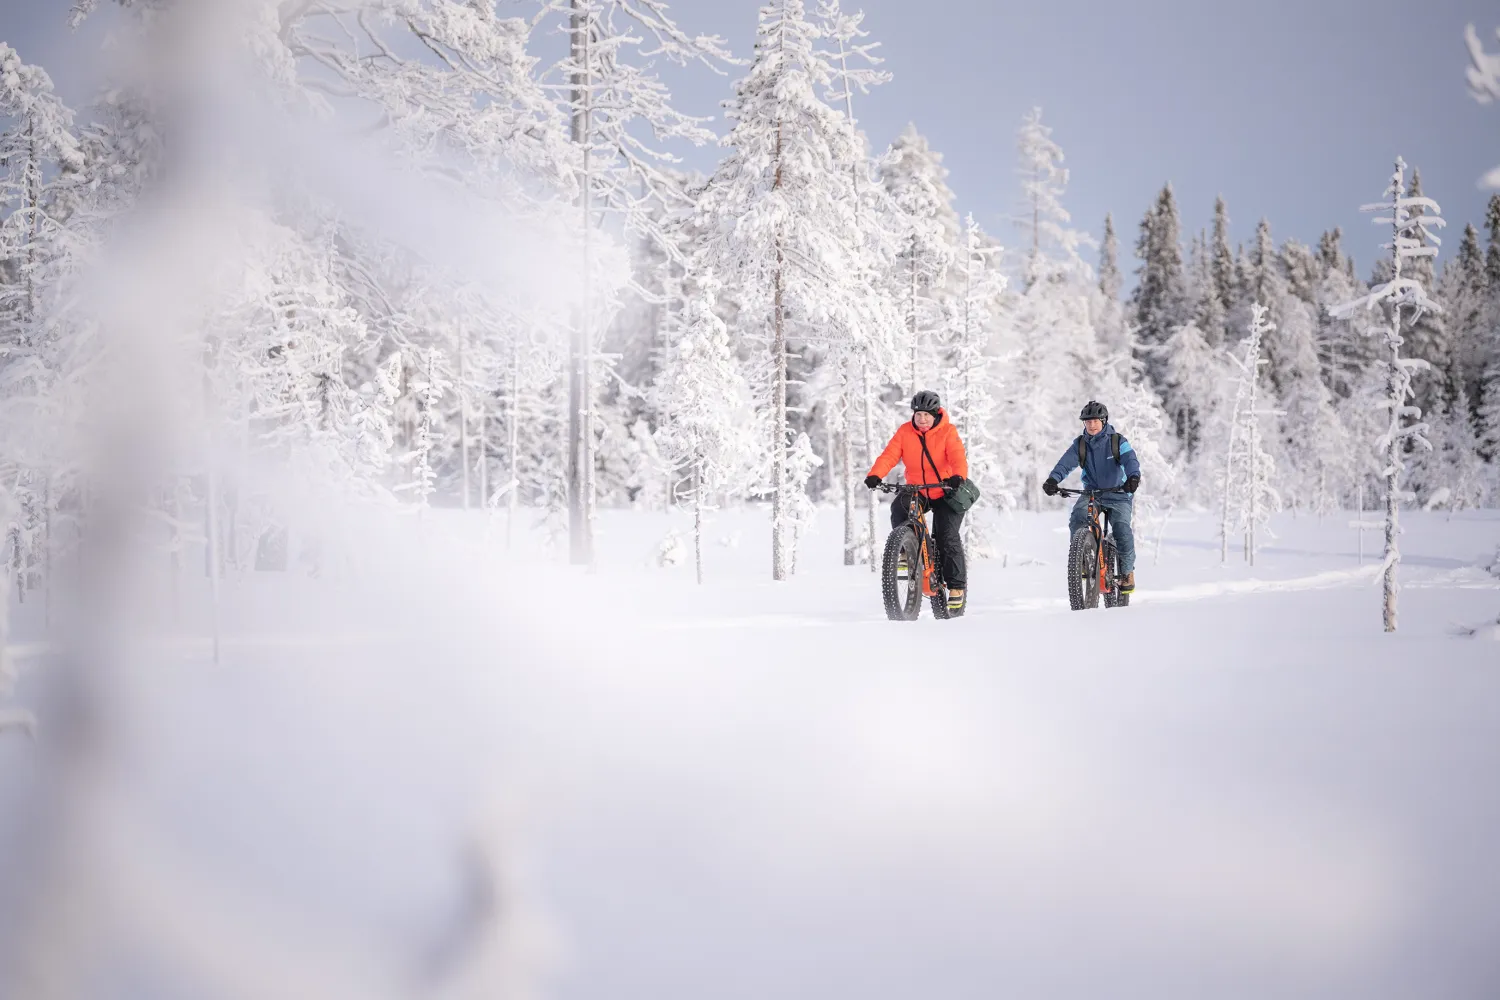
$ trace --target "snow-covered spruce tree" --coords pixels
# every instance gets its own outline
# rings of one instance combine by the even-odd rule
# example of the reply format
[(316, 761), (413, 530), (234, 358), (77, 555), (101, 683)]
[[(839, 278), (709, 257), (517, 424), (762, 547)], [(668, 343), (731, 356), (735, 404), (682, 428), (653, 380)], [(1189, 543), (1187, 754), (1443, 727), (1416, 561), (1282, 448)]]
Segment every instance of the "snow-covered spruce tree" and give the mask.
[(1443, 269), (1439, 297), (1447, 311), (1452, 347), (1449, 370), (1445, 374), (1450, 393), (1461, 389), (1468, 399), (1478, 402), (1481, 393), (1483, 377), (1491, 355), (1497, 353), (1490, 324), (1493, 318), (1492, 299), (1485, 269), (1484, 253), (1480, 246), (1478, 230), (1471, 223), (1465, 227), (1457, 253), (1447, 261)]
[(1418, 497), (1424, 509), (1465, 510), (1481, 506), (1488, 491), (1486, 464), (1480, 453), (1480, 445), (1467, 395), (1458, 387), (1451, 398), (1442, 395), (1428, 420), (1431, 449), (1418, 449), (1412, 457), (1411, 479), (1414, 484), (1419, 484)]
[(575, 151), (581, 231), (580, 308), (569, 347), (568, 462), (570, 559), (577, 564), (592, 563), (596, 457), (595, 400), (599, 379), (594, 369), (609, 360), (597, 355), (596, 338), (618, 306), (596, 273), (595, 244), (605, 241), (602, 228), (609, 219), (623, 227), (627, 240), (635, 233), (646, 234), (674, 258), (679, 250), (650, 212), (650, 206), (683, 193), (664, 169), (676, 159), (655, 142), (682, 140), (701, 145), (714, 139), (698, 120), (673, 107), (668, 89), (654, 70), (657, 58), (682, 66), (696, 64), (714, 69), (732, 61), (720, 38), (690, 35), (677, 26), (660, 0), (540, 0), (544, 12), (565, 16), (569, 54), (552, 68), (553, 88), (564, 96)]
[(890, 267), (887, 288), (892, 299), (899, 302), (904, 318), (909, 364), (902, 386), (909, 397), (936, 377), (935, 332), (941, 326), (948, 274), (958, 252), (960, 224), (940, 154), (931, 149), (927, 139), (910, 123), (878, 163), (879, 177), (895, 215), (887, 224), (900, 235), (900, 248)]
[(662, 410), (670, 414), (655, 432), (662, 454), (687, 474), (685, 488), (678, 488), (674, 499), (692, 506), (694, 526), (694, 559), (698, 583), (703, 583), (704, 518), (714, 499), (742, 492), (762, 463), (755, 459), (764, 442), (755, 433), (756, 418), (749, 388), (730, 343), (727, 327), (716, 311), (721, 286), (710, 272), (698, 276), (696, 291), (690, 296), (681, 334), (666, 354), (658, 383)]
[(83, 236), (73, 215), (85, 160), (73, 130), (73, 114), (56, 95), (47, 72), (23, 62), (15, 51), (0, 41), (0, 179), (0, 402), (12, 417), (4, 423), (10, 433), (0, 444), (0, 464), (14, 508), (8, 539), (18, 599), (47, 572), (54, 512), (59, 496), (69, 488), (67, 473), (57, 462), (56, 431), (62, 419), (56, 407), (64, 402), (58, 391), (66, 380), (62, 327), (54, 303), (62, 296), (62, 279), (71, 271), (76, 244)]
[[(1002, 386), (999, 425), (1003, 429), (1001, 457), (1007, 482), (1019, 483), (1021, 503), (1028, 510), (1042, 509), (1040, 485), (1060, 443), (1076, 436), (1076, 415), (1084, 395), (1085, 378), (1096, 349), (1095, 319), (1103, 312), (1097, 278), (1077, 250), (1090, 239), (1065, 227), (1068, 215), (1061, 202), (1065, 172), (1052, 173), (1038, 216), (1042, 230), (1038, 254), (1030, 255), (1031, 239), (1022, 251), (1029, 255), (1012, 270), (1024, 274), (1029, 270), (1031, 284), (1005, 292), (998, 310), (997, 369)], [(1030, 124), (1022, 126), (1022, 150)], [(1051, 154), (1060, 163), (1061, 151)]]
[(1258, 536), (1280, 505), (1280, 498), (1273, 486), (1274, 460), (1265, 450), (1261, 422), (1266, 413), (1259, 389), (1261, 369), (1270, 363), (1262, 355), (1265, 339), (1274, 329), (1265, 305), (1252, 303), (1251, 322), (1241, 357), (1229, 355), (1235, 370), (1233, 405), (1225, 408), (1229, 416), (1228, 441), (1221, 480), (1221, 562), (1227, 562), (1230, 536), (1237, 533), (1243, 537), (1245, 558), (1252, 566), (1258, 547)]
[(1165, 393), (1164, 407), (1176, 439), (1181, 444), (1185, 461), (1191, 466), (1205, 450), (1205, 436), (1211, 434), (1220, 400), (1221, 385), (1225, 376), (1222, 351), (1211, 346), (1208, 336), (1195, 322), (1177, 328), (1164, 345), (1165, 366), (1163, 374)]
[(1168, 184), (1162, 190), (1155, 205), (1142, 220), (1135, 256), (1142, 262), (1137, 270), (1138, 282), (1131, 298), (1138, 344), (1151, 384), (1159, 390), (1165, 387), (1165, 361), (1160, 349), (1174, 331), (1188, 321), (1190, 314), (1181, 244), (1179, 214), (1172, 186)]
[(736, 327), (759, 362), (750, 374), (751, 386), (764, 413), (771, 478), (773, 579), (785, 580), (791, 572), (791, 538), (797, 516), (789, 470), (789, 368), (795, 344), (814, 338), (845, 337), (865, 319), (872, 291), (858, 250), (864, 241), (855, 214), (853, 183), (846, 166), (862, 147), (846, 114), (829, 106), (818, 94), (835, 78), (829, 60), (816, 49), (820, 29), (808, 19), (802, 0), (774, 0), (761, 10), (754, 61), (726, 107), (734, 128), (722, 142), (728, 151), (700, 197), (698, 252), (738, 301)]
[[(1414, 317), (1407, 337), (1407, 349), (1412, 357), (1426, 361), (1429, 368), (1413, 377), (1414, 404), (1425, 413), (1434, 412), (1449, 392), (1448, 376), (1453, 364), (1453, 350), (1447, 323), (1447, 303), (1443, 302), (1444, 310), (1440, 312), (1424, 311)], [(1438, 301), (1439, 286), (1433, 256), (1415, 257), (1410, 264), (1410, 276), (1421, 284)], [(1414, 200), (1413, 217), (1420, 217), (1424, 212), (1420, 200), (1423, 196), (1420, 172), (1414, 166), (1407, 192), (1408, 198)]]
[(808, 434), (804, 431), (799, 433), (788, 452), (787, 462), (788, 508), (789, 517), (792, 527), (788, 551), (789, 562), (788, 568), (789, 574), (795, 574), (801, 541), (811, 526), (816, 513), (816, 507), (808, 491), (808, 484), (823, 461), (815, 452)]
[(1006, 479), (995, 425), (999, 409), (995, 396), (995, 359), (991, 346), (995, 306), (1007, 283), (999, 272), (994, 261), (1001, 248), (991, 245), (971, 214), (966, 218), (963, 257), (958, 268), (962, 297), (950, 311), (945, 357), (944, 393), (956, 424), (963, 427), (970, 477), (984, 492), (983, 506), (964, 520), (969, 551), (979, 554), (990, 552), (991, 544), (984, 511), (1014, 507), (1016, 500), (1016, 485)]
[[(1484, 359), (1477, 420), (1480, 451), (1490, 464), (1489, 503), (1500, 503), (1500, 337), (1491, 335), (1491, 346)], [(1484, 46), (1475, 27), (1468, 24), (1465, 35), (1471, 61), (1467, 76), (1472, 95), (1479, 103), (1488, 105), (1500, 102), (1500, 51), (1490, 52)], [(1486, 218), (1489, 240), (1486, 264), (1489, 304), (1487, 325), (1491, 331), (1500, 331), (1500, 193), (1490, 198)], [(1483, 186), (1500, 190), (1500, 165), (1480, 179)], [(1493, 33), (1500, 40), (1500, 27)]]
[[(830, 409), (836, 443), (831, 475), (838, 484), (843, 508), (844, 564), (853, 566), (862, 555), (873, 573), (876, 569), (876, 498), (873, 491), (864, 491), (865, 524), (862, 530), (855, 526), (855, 455), (863, 463), (880, 447), (874, 436), (875, 412), (879, 406), (877, 394), (884, 380), (878, 374), (892, 368), (891, 359), (900, 327), (895, 302), (883, 293), (871, 296), (868, 320), (831, 343), (824, 364), (831, 369), (824, 377), (837, 388)], [(871, 174), (873, 165), (868, 154), (868, 142), (855, 117), (854, 97), (890, 80), (890, 74), (877, 68), (881, 61), (863, 26), (863, 12), (845, 13), (839, 0), (819, 0), (818, 17), (828, 51), (833, 84), (825, 96), (832, 106), (843, 108), (859, 144), (859, 153), (849, 163), (857, 226), (864, 237), (856, 251), (871, 278), (866, 281), (878, 294), (884, 290), (883, 276), (897, 258), (904, 233), (893, 230), (886, 224), (895, 218), (887, 191)]]
[[(1396, 631), (1399, 590), (1399, 509), (1407, 496), (1405, 484), (1405, 455), (1410, 448), (1431, 447), (1424, 436), (1420, 410), (1410, 404), (1412, 393), (1412, 372), (1426, 367), (1425, 362), (1403, 356), (1404, 332), (1410, 320), (1405, 312), (1410, 307), (1414, 316), (1440, 309), (1419, 281), (1405, 275), (1408, 261), (1435, 255), (1438, 241), (1429, 230), (1443, 226), (1439, 206), (1428, 198), (1412, 199), (1406, 195), (1405, 182), (1406, 163), (1398, 156), (1385, 202), (1364, 206), (1364, 211), (1384, 211), (1390, 214), (1375, 221), (1392, 226), (1392, 242), (1383, 246), (1391, 251), (1391, 278), (1360, 298), (1336, 308), (1339, 315), (1380, 311), (1383, 321), (1370, 328), (1370, 334), (1382, 336), (1385, 345), (1384, 368), (1386, 396), (1382, 404), (1389, 421), (1377, 444), (1385, 456), (1385, 530), (1384, 583), (1382, 609), (1385, 631)], [(1415, 206), (1432, 214), (1412, 215)]]
[(1126, 321), (1121, 294), (1123, 287), (1123, 279), (1119, 265), (1119, 247), (1112, 214), (1107, 214), (1100, 248), (1099, 269), (1099, 308), (1093, 324), (1102, 346), (1106, 350), (1117, 351), (1123, 349), (1126, 341)]
[(1217, 350), (1225, 342), (1225, 330), (1228, 319), (1228, 305), (1220, 291), (1215, 270), (1214, 252), (1208, 236), (1201, 233), (1193, 242), (1193, 252), (1190, 258), (1192, 316), (1194, 324), (1198, 327), (1211, 347)]
[(1042, 108), (1036, 107), (1026, 113), (1017, 137), (1018, 161), (1017, 173), (1022, 179), (1023, 211), (1017, 222), (1023, 231), (1028, 252), (1022, 282), (1027, 289), (1038, 280), (1044, 269), (1042, 261), (1043, 249), (1058, 250), (1067, 255), (1076, 252), (1078, 234), (1067, 227), (1072, 218), (1060, 202), (1070, 179), (1062, 149), (1051, 137), (1052, 129), (1042, 123)]
[[(1228, 331), (1238, 301), (1233, 252), (1229, 244), (1228, 229), (1230, 222), (1225, 201), (1220, 195), (1215, 201), (1214, 220), (1208, 251), (1213, 289), (1213, 305), (1200, 308), (1198, 320), (1211, 347), (1220, 348), (1229, 340)], [(1218, 329), (1203, 325), (1210, 316), (1222, 317)]]
[(1488, 463), (1485, 475), (1485, 504), (1489, 506), (1500, 506), (1500, 363), (1488, 368), (1482, 387), (1482, 395), (1476, 418), (1476, 445), (1479, 455)]

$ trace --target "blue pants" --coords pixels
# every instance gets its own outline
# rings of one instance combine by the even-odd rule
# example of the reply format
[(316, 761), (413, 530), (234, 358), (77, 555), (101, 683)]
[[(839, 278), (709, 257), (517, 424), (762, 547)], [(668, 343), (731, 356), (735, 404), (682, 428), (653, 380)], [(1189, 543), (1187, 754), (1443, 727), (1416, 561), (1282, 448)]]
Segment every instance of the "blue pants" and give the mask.
[[(1121, 574), (1133, 573), (1135, 562), (1135, 548), (1132, 524), (1133, 506), (1133, 496), (1107, 496), (1096, 498), (1096, 503), (1109, 512), (1109, 518), (1118, 551)], [(1073, 507), (1069, 522), (1069, 532), (1074, 532), (1088, 524), (1087, 507), (1089, 499), (1085, 496), (1080, 496)]]

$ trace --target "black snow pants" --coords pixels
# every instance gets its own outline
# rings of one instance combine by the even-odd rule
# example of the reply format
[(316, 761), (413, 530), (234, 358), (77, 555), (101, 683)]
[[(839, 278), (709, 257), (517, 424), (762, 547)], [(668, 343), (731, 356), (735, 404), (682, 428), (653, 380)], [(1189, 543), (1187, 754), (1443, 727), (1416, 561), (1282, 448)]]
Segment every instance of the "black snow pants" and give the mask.
[[(933, 514), (933, 535), (939, 558), (942, 578), (950, 589), (966, 590), (966, 560), (960, 530), (965, 513), (953, 510), (951, 506), (941, 500), (934, 500), (923, 495), (918, 497), (924, 510), (931, 510)], [(893, 529), (907, 523), (907, 505), (899, 494), (897, 501), (891, 505), (891, 521)]]

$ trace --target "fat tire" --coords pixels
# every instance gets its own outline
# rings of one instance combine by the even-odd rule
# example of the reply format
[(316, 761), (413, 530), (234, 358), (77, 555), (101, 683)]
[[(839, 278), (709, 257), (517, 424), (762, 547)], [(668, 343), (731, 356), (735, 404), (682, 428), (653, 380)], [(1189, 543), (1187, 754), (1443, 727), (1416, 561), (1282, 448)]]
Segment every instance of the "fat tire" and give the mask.
[[(882, 594), (885, 611), (888, 619), (894, 621), (915, 621), (920, 617), (922, 598), (920, 553), (914, 529), (909, 525), (904, 525), (893, 530), (888, 537), (882, 562)], [(906, 601), (902, 600), (898, 570), (903, 548), (907, 550), (909, 573)]]
[(1068, 580), (1067, 585), (1071, 610), (1078, 611), (1096, 608), (1099, 602), (1099, 594), (1096, 581), (1096, 568), (1091, 568), (1096, 544), (1093, 531), (1085, 525), (1073, 533), (1067, 563)]
[(1104, 556), (1109, 567), (1108, 576), (1113, 585), (1110, 590), (1101, 594), (1105, 608), (1114, 608), (1122, 606), (1121, 599), (1125, 598), (1128, 602), (1128, 595), (1121, 595), (1118, 591), (1120, 577), (1118, 571), (1118, 556), (1113, 537), (1106, 537), (1104, 544)]

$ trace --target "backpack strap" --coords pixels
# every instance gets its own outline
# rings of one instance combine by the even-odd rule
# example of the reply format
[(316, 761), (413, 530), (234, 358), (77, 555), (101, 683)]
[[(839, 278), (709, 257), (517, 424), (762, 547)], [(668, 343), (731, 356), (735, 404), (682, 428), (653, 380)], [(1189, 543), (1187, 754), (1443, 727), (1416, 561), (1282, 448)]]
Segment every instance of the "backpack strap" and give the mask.
[(1122, 437), (1119, 432), (1112, 432), (1112, 456), (1117, 465), (1121, 464), (1121, 447)]
[(1085, 463), (1087, 452), (1087, 448), (1084, 438), (1081, 434), (1075, 441), (1077, 452), (1079, 470), (1085, 469)]
[[(941, 477), (929, 450), (925, 438), (925, 434), (919, 433), (919, 439), (926, 462), (930, 464), (933, 470), (934, 480), (941, 481)], [(925, 473), (921, 473), (921, 478), (925, 480)]]

